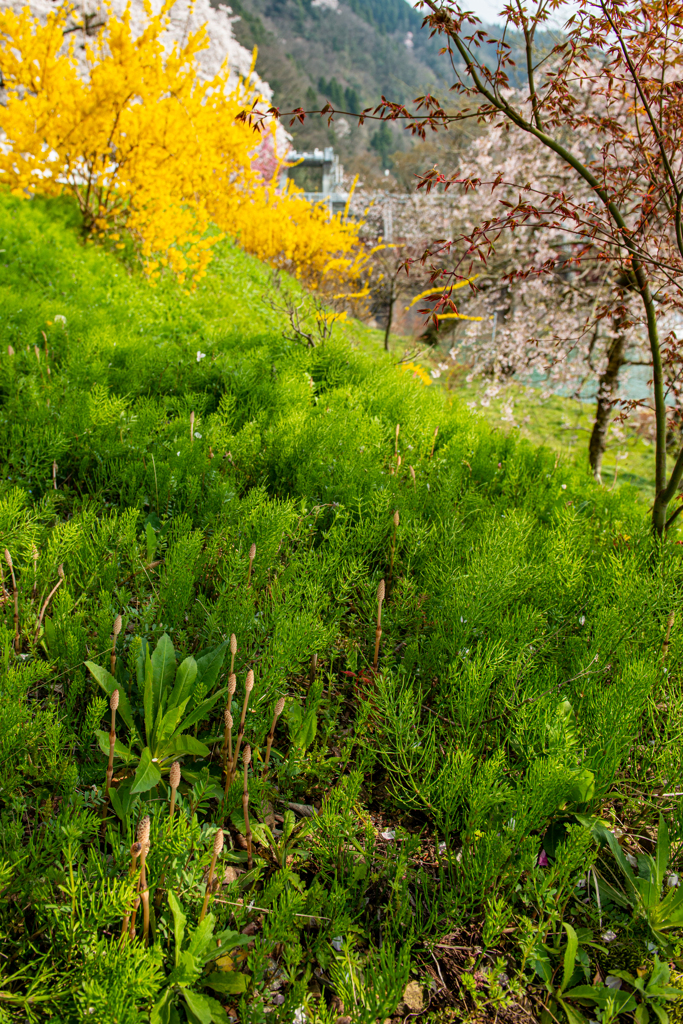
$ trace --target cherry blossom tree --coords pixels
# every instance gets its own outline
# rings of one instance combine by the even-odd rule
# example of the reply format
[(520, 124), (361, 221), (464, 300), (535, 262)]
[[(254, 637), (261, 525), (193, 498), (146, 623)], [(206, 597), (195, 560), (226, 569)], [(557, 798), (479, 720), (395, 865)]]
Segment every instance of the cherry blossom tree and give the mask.
[[(588, 451), (591, 469), (599, 481), (612, 409), (618, 398), (619, 378), (624, 367), (645, 362), (645, 333), (638, 328), (636, 302), (626, 289), (623, 299), (624, 309), (606, 317), (603, 313), (615, 289), (614, 270), (597, 259), (597, 250), (587, 254), (584, 241), (579, 243), (561, 226), (554, 229), (532, 217), (512, 230), (502, 232), (484, 258), (467, 258), (473, 286), (458, 293), (458, 313), (445, 315), (464, 318), (455, 351), (470, 363), (473, 373), (492, 379), (494, 384), (521, 379), (543, 382), (548, 391), (563, 391), (579, 397), (587, 391), (596, 394), (596, 413)], [(464, 178), (503, 179), (497, 188), (450, 189), (452, 218), (448, 236), (460, 240), (441, 254), (442, 273), (460, 260), (476, 227), (516, 202), (519, 190), (504, 182), (524, 182), (538, 191), (547, 180), (567, 188), (571, 183), (566, 167), (556, 154), (520, 133), (507, 133), (494, 126), (476, 139), (458, 165), (458, 175)], [(575, 149), (586, 151), (589, 139), (576, 140)], [(584, 255), (579, 265), (572, 257), (579, 246)], [(520, 266), (538, 271), (518, 276)]]
[[(418, 135), (470, 118), (534, 140), (559, 159), (564, 172), (560, 179), (505, 181), (500, 174), (485, 182), (480, 175), (465, 177), (434, 168), (422, 175), (421, 187), (514, 189), (515, 200), (503, 199), (503, 211), (486, 218), (461, 240), (461, 256), (449, 270), (438, 260), (454, 243), (425, 254), (425, 261), (432, 259), (432, 281), (445, 289), (433, 315), (458, 310), (448, 287), (470, 275), (473, 264), (491, 259), (502, 236), (532, 225), (547, 241), (533, 265), (521, 265), (514, 271), (517, 281), (590, 265), (607, 270), (607, 297), (595, 315), (611, 323), (610, 332), (638, 329), (647, 339), (655, 422), (655, 494), (652, 511), (653, 531), (661, 537), (682, 509), (669, 513), (683, 475), (683, 446), (678, 445), (670, 472), (667, 468), (667, 434), (680, 418), (681, 356), (675, 330), (683, 304), (683, 95), (682, 82), (683, 28), (677, 8), (662, 0), (580, 0), (560, 39), (550, 52), (539, 51), (535, 38), (559, 5), (556, 0), (515, 0), (504, 7), (505, 27), (489, 34), (454, 0), (421, 0), (426, 27), (440, 36), (452, 62), (458, 109), (448, 112), (431, 96), (421, 98), (416, 111), (385, 100), (373, 116), (404, 121)], [(524, 39), (525, 83), (522, 89), (512, 89), (510, 29)], [(562, 252), (552, 252), (555, 232), (564, 232), (568, 241)], [(491, 46), (495, 46), (496, 61), (490, 62)]]

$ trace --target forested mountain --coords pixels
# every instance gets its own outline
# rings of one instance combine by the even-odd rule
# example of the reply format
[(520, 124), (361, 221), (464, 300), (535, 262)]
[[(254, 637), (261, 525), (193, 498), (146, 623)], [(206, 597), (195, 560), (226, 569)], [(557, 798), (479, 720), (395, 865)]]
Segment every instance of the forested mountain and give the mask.
[[(404, 0), (230, 0), (230, 5), (238, 18), (234, 27), (237, 38), (247, 47), (258, 47), (257, 71), (274, 88), (275, 102), (283, 111), (302, 106), (308, 110), (321, 108), (328, 100), (352, 113), (380, 101), (382, 94), (393, 100), (408, 101), (428, 91), (444, 99), (453, 78), (447, 57), (439, 54), (440, 44), (421, 28), (423, 17)], [(291, 129), (297, 148), (334, 145), (347, 168), (367, 172), (389, 165), (391, 152), (411, 145), (399, 128), (371, 124), (358, 128), (350, 118), (340, 118), (329, 128), (325, 119), (313, 117), (303, 126)]]

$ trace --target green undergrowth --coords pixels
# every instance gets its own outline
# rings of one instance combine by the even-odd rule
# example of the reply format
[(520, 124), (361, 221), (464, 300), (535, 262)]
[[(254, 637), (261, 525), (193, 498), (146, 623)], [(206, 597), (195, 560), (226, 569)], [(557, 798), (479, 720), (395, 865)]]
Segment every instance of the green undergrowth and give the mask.
[[(69, 206), (3, 200), (0, 206), (0, 404), (0, 531), (4, 594), (0, 610), (0, 1021), (190, 1022), (370, 1022), (414, 1013), (432, 1021), (662, 1019), (680, 963), (677, 871), (683, 834), (680, 803), (683, 709), (679, 675), (681, 546), (653, 544), (645, 504), (633, 488), (600, 489), (554, 451), (492, 429), (437, 388), (426, 388), (367, 350), (360, 327), (309, 350), (283, 338), (283, 324), (261, 298), (273, 285), (269, 271), (226, 243), (194, 296), (167, 282), (154, 290), (112, 255), (80, 243)], [(252, 757), (225, 786), (224, 720), (233, 633), (236, 638), (233, 743), (242, 717)], [(111, 795), (105, 796), (111, 692), (119, 690)], [(152, 828), (144, 876), (130, 846), (147, 814)], [(647, 900), (622, 867), (627, 853), (648, 883)], [(182, 777), (170, 818), (169, 769), (180, 760)], [(280, 697), (285, 697), (266, 771), (267, 738)], [(149, 895), (137, 909), (133, 936), (126, 939), (138, 888)], [(245, 707), (247, 671), (256, 681)], [(384, 580), (379, 634), (377, 589)]]

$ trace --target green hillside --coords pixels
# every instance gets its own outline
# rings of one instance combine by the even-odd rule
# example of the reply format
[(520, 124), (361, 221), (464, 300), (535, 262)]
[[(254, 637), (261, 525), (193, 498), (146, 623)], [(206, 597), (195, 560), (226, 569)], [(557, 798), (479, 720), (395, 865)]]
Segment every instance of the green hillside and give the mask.
[[(663, 1012), (680, 960), (681, 890), (676, 886), (683, 836), (680, 790), (683, 714), (679, 673), (681, 547), (651, 541), (646, 504), (629, 486), (609, 492), (553, 452), (493, 431), (462, 404), (400, 370), (363, 327), (351, 325), (312, 349), (285, 337), (284, 321), (262, 298), (297, 289), (226, 242), (194, 295), (167, 281), (151, 289), (131, 266), (81, 239), (70, 204), (0, 198), (0, 550), (4, 552), (0, 621), (0, 1021), (330, 1023), (338, 1022), (578, 1020), (615, 1005), (604, 980), (626, 970), (650, 986), (647, 1005)], [(231, 658), (236, 676), (230, 744), (252, 754), (224, 771)], [(631, 1020), (642, 996), (625, 980), (619, 1020)]]
[[(409, 101), (428, 91), (445, 96), (451, 82), (448, 58), (439, 54), (440, 44), (421, 31), (422, 17), (404, 0), (342, 0), (316, 4), (311, 0), (238, 0), (230, 5), (239, 18), (235, 25), (235, 35), (248, 48), (258, 47), (257, 71), (274, 89), (274, 102), (284, 111), (301, 106), (308, 110), (320, 109), (329, 99), (339, 108), (354, 113), (379, 102), (383, 94), (394, 101)], [(349, 118), (341, 130), (327, 126), (326, 119), (312, 118), (303, 126), (292, 127), (294, 143), (300, 149), (316, 146), (334, 145), (346, 167), (368, 173), (381, 169), (382, 156), (387, 152), (411, 146), (399, 128), (392, 128), (389, 141), (377, 135), (378, 126), (370, 123), (360, 128)]]

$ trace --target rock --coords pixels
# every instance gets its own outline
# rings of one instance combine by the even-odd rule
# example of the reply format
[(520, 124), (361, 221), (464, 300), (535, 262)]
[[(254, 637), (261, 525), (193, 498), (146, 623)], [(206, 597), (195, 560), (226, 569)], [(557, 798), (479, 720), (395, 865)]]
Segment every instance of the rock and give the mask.
[(421, 1012), (424, 1008), (424, 1000), (422, 986), (416, 981), (410, 981), (405, 988), (403, 995), (403, 1001), (411, 1012)]
[(317, 812), (314, 806), (310, 805), (293, 802), (288, 802), (287, 807), (300, 817), (310, 817), (315, 816)]

